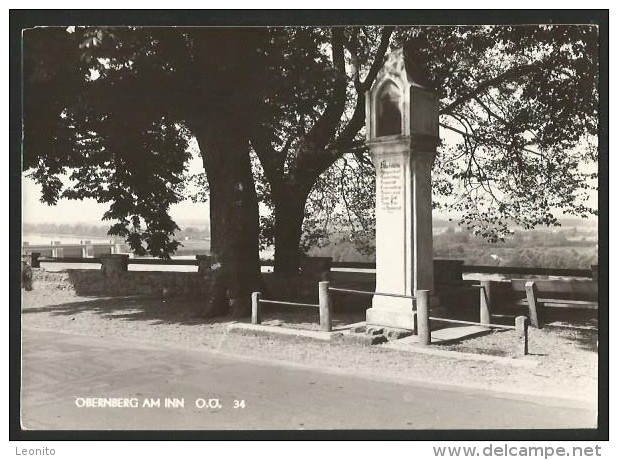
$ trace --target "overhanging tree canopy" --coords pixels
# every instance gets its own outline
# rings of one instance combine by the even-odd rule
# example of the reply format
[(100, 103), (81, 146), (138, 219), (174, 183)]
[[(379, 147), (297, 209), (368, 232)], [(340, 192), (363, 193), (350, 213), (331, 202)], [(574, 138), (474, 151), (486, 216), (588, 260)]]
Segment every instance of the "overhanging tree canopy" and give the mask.
[[(147, 252), (155, 256), (168, 257), (179, 244), (172, 238), (177, 226), (168, 214), (169, 206), (181, 200), (189, 135), (197, 138), (210, 187), (211, 249), (215, 260), (211, 293), (204, 313), (210, 315), (226, 313), (229, 307), (235, 315), (243, 315), (249, 311), (249, 293), (257, 287), (259, 275), (257, 202), (249, 158), (249, 134), (255, 124), (261, 82), (259, 52), (265, 37), (264, 30), (235, 28), (80, 28), (69, 30), (48, 28), (27, 30), (24, 35), (25, 49), (24, 124), (25, 128), (24, 167), (43, 188), (42, 200), (51, 204), (61, 197), (73, 199), (92, 198), (112, 204), (103, 218), (115, 221), (109, 233), (124, 236), (138, 254)], [(58, 175), (70, 171), (74, 183), (64, 189)]]
[[(437, 88), (441, 103), (442, 145), (434, 167), (434, 206), (461, 215), (461, 223), (490, 241), (502, 240), (517, 224), (526, 228), (557, 224), (556, 210), (585, 217), (597, 212), (586, 202), (587, 192), (592, 187), (597, 174), (593, 171), (597, 158), (598, 76), (598, 32), (595, 26), (494, 26), (397, 28), (391, 39), (392, 45), (405, 45), (408, 71)], [(357, 145), (363, 140), (361, 129), (354, 139), (337, 149), (330, 149), (332, 162), (346, 152), (354, 152), (357, 158), (340, 161), (317, 180), (307, 202), (304, 238), (312, 243), (338, 228), (361, 247), (367, 249), (371, 244), (373, 209), (362, 197), (373, 197), (372, 167), (366, 151)], [(351, 58), (347, 64), (349, 73), (356, 68)], [(352, 189), (358, 186), (362, 187), (362, 193)], [(580, 167), (587, 164), (592, 166), (586, 170)], [(356, 179), (362, 174), (366, 180)]]
[[(526, 226), (555, 223), (554, 208), (581, 215), (593, 212), (576, 196), (589, 185), (578, 164), (596, 160), (597, 76), (597, 29), (592, 26), (477, 26), (473, 27), (412, 27), (278, 28), (243, 30), (121, 28), (31, 31), (32, 40), (26, 40), (25, 166), (34, 168), (33, 176), (43, 187), (43, 198), (50, 203), (60, 196), (79, 198), (90, 196), (113, 203), (106, 217), (118, 220), (112, 230), (127, 237), (134, 247), (163, 257), (176, 247), (172, 236), (176, 227), (167, 214), (169, 205), (180, 199), (188, 134), (197, 137), (210, 187), (214, 250), (224, 258), (249, 256), (248, 264), (257, 278), (257, 207), (249, 159), (250, 144), (259, 157), (266, 179), (258, 188), (274, 208), (271, 236), (275, 238), (277, 270), (297, 271), (302, 221), (314, 230), (324, 228), (323, 209), (339, 210), (367, 236), (371, 234), (371, 193), (357, 194), (352, 201), (331, 192), (334, 185), (350, 188), (356, 174), (364, 174), (357, 184), (371, 190), (371, 166), (362, 147), (365, 90), (371, 85), (389, 46), (407, 44), (409, 70), (432, 82), (440, 94), (443, 132), (459, 133), (444, 144), (434, 169), (436, 204), (463, 213), (462, 222), (491, 240), (502, 237), (514, 223)], [(64, 167), (76, 168), (77, 185), (63, 192), (57, 177)], [(348, 152), (354, 152), (356, 159), (328, 170)], [(587, 149), (579, 148), (585, 140), (591, 141)], [(53, 39), (35, 39), (46, 33)], [(226, 243), (238, 235), (238, 244)]]

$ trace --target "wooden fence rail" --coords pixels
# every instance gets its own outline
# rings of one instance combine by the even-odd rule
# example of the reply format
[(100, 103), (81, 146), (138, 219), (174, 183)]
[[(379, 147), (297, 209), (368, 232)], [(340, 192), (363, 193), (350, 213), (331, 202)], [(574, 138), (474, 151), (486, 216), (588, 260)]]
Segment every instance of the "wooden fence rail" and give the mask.
[(295, 306), (315, 308), (319, 308), (319, 321), (321, 330), (327, 332), (332, 331), (332, 303), (328, 293), (329, 289), (329, 282), (323, 281), (319, 283), (319, 304), (313, 304), (283, 301), (261, 299), (261, 292), (252, 292), (252, 314), (251, 316), (253, 324), (261, 324), (262, 318), (261, 304), (273, 304), (289, 306)]

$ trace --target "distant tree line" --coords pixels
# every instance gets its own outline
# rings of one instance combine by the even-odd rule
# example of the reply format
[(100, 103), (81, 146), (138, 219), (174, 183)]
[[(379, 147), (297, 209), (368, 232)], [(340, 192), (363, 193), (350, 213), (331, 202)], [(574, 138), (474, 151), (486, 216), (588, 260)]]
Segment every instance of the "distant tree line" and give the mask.
[(101, 237), (108, 237), (109, 225), (92, 225), (80, 223), (70, 224), (66, 223), (62, 224), (52, 223), (24, 223), (22, 227), (22, 232), (26, 234), (44, 234), (65, 235), (78, 236)]
[[(490, 243), (465, 231), (456, 231), (450, 226), (446, 231), (434, 236), (434, 257), (439, 258), (460, 259), (471, 265), (508, 266), (557, 268), (586, 268), (598, 262), (598, 251), (595, 230), (589, 228), (579, 229), (575, 227), (557, 231), (520, 231), (499, 243)], [(358, 251), (353, 241), (346, 241), (342, 237), (335, 242), (323, 247), (314, 247), (309, 251), (310, 255), (331, 257), (338, 262), (375, 262), (375, 254), (364, 254)]]
[[(71, 224), (67, 223), (59, 224), (58, 223), (24, 223), (21, 231), (25, 234), (39, 234), (62, 235), (83, 237), (118, 238), (113, 236), (109, 235), (109, 225), (99, 225), (80, 223)], [(193, 226), (190, 226), (177, 230), (174, 236), (181, 241), (187, 238), (191, 240), (198, 240), (210, 237), (210, 233), (208, 228), (200, 228)]]

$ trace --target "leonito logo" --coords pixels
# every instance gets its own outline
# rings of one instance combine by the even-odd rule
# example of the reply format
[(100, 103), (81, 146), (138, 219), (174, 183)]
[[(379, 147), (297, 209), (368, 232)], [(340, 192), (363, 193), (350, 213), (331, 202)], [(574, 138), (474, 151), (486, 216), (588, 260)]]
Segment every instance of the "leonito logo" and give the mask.
[(16, 456), (51, 456), (55, 455), (55, 449), (46, 447), (40, 448), (32, 448), (28, 449), (24, 448), (20, 449), (16, 446)]

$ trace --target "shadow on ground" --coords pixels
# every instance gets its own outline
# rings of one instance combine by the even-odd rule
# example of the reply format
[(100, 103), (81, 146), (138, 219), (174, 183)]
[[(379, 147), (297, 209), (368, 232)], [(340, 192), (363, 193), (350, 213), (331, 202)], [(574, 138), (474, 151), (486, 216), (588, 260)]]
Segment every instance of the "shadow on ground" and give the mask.
[[(116, 297), (83, 297), (63, 302), (52, 298), (43, 300), (47, 305), (28, 306), (28, 301), (24, 302), (23, 314), (47, 313), (53, 316), (63, 316), (70, 319), (85, 313), (96, 314), (109, 319), (148, 322), (152, 324), (172, 324), (194, 326), (209, 324), (228, 324), (239, 319), (228, 316), (211, 318), (206, 318), (201, 315), (202, 307), (200, 300), (185, 298), (168, 298), (140, 296), (118, 296)], [(597, 331), (580, 328), (597, 326), (596, 312), (567, 312), (549, 311), (545, 319), (548, 325), (536, 336), (542, 336), (547, 344), (534, 352), (544, 353), (551, 352), (551, 344), (556, 340), (562, 343), (570, 343), (583, 350), (597, 352)], [(319, 308), (270, 305), (264, 305), (262, 311), (263, 323), (274, 325), (280, 324), (286, 327), (319, 330)], [(512, 353), (519, 345), (514, 331), (492, 331), (474, 338), (454, 342), (449, 345), (463, 351), (468, 348), (476, 353), (504, 355)], [(333, 328), (342, 328), (350, 324), (365, 321), (365, 309), (335, 308), (332, 320)], [(458, 319), (475, 320), (471, 315), (462, 315), (451, 312), (446, 316)], [(431, 328), (453, 327), (445, 323), (435, 322)], [(247, 322), (250, 318), (244, 318), (239, 321)]]
[(563, 339), (576, 345), (577, 347), (587, 351), (598, 352), (598, 333), (596, 330), (576, 329), (572, 329), (568, 327), (551, 326), (547, 326), (546, 329), (560, 335)]
[[(46, 313), (57, 316), (73, 317), (85, 313), (94, 313), (110, 319), (117, 319), (128, 321), (154, 322), (156, 324), (171, 324), (194, 325), (228, 323), (240, 320), (229, 316), (206, 318), (201, 313), (202, 307), (199, 300), (175, 298), (171, 299), (164, 299), (156, 297), (132, 296), (121, 296), (117, 297), (102, 297), (82, 298), (78, 301), (34, 307), (23, 306), (22, 314)], [(279, 322), (298, 327), (319, 328), (319, 315), (318, 310), (305, 307), (273, 307), (269, 306), (262, 309), (262, 318), (264, 322)], [(332, 320), (333, 327), (339, 327), (355, 322), (364, 321), (364, 311), (355, 313), (349, 312), (335, 313)], [(251, 318), (243, 318), (239, 321), (249, 321)]]
[(200, 304), (194, 300), (153, 298), (137, 296), (123, 296), (121, 297), (102, 297), (83, 298), (79, 301), (62, 303), (30, 308), (26, 307), (22, 310), (22, 314), (47, 313), (56, 316), (65, 316), (69, 317), (89, 312), (113, 319), (121, 319), (129, 321), (153, 321), (161, 323), (194, 324), (216, 323), (230, 320), (230, 318), (205, 318), (200, 315)]

